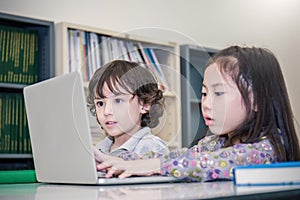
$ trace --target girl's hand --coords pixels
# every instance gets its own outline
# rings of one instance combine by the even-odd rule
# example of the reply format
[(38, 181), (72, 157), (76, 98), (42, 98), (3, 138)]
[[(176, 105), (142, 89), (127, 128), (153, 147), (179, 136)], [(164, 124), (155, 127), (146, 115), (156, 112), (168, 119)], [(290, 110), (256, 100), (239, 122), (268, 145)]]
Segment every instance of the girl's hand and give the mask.
[(94, 148), (94, 152), (95, 158), (97, 165), (97, 170), (101, 171), (102, 170), (106, 170), (106, 178), (110, 178), (114, 175), (118, 175), (119, 178), (125, 178), (133, 175), (142, 176), (149, 176), (155, 174), (160, 174), (160, 159), (157, 158), (153, 159), (146, 159), (136, 160), (126, 161), (120, 158), (106, 155)]

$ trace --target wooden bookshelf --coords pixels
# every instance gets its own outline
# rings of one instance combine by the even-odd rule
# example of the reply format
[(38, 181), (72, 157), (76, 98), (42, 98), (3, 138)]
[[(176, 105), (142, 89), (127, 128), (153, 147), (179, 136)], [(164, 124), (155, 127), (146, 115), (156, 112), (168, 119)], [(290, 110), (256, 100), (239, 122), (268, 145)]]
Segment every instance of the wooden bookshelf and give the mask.
[(1, 61), (0, 80), (0, 108), (1, 112), (0, 133), (0, 166), (1, 170), (32, 169), (33, 165), (30, 142), (26, 114), (23, 97), (23, 88), (28, 85), (47, 79), (54, 76), (54, 23), (49, 21), (8, 14), (4, 13), (0, 13), (0, 41), (1, 45), (0, 52)]
[[(80, 53), (74, 46), (78, 45), (69, 41), (73, 41), (72, 36), (81, 35), (86, 35), (81, 38), (89, 38), (90, 35), (94, 35), (98, 36), (99, 52), (96, 56), (100, 58), (100, 64), (95, 67), (97, 68), (111, 60), (118, 59), (128, 60), (128, 54), (131, 58), (135, 57), (134, 52), (140, 47), (140, 49), (150, 49), (154, 53), (161, 70), (163, 73), (165, 78), (166, 86), (161, 82), (164, 90), (165, 102), (166, 108), (165, 113), (161, 119), (159, 126), (153, 129), (153, 133), (166, 141), (170, 149), (178, 148), (181, 147), (181, 122), (180, 85), (179, 48), (177, 44), (170, 42), (163, 42), (154, 40), (131, 34), (121, 33), (83, 25), (62, 22), (56, 24), (56, 75), (67, 73), (73, 70), (79, 70), (83, 76), (86, 87), (88, 84), (89, 77), (83, 74), (88, 74), (85, 70), (87, 65), (92, 70), (88, 70), (91, 77), (94, 68), (90, 67), (92, 61), (87, 61), (91, 55), (88, 53), (83, 56), (79, 56), (79, 61), (75, 59), (71, 56)], [(90, 122), (92, 131), (93, 141), (95, 143), (104, 136), (101, 134), (101, 130), (95, 119), (91, 115)], [(92, 42), (86, 39), (82, 44), (89, 46), (92, 46)], [(72, 67), (74, 62), (79, 62), (78, 66)], [(110, 45), (111, 49), (107, 49), (105, 45)], [(119, 45), (119, 49), (116, 50), (115, 45)], [(107, 59), (108, 53), (110, 53), (110, 59)], [(131, 45), (135, 47), (133, 51)], [(160, 77), (157, 77), (159, 81), (161, 81)], [(126, 50), (124, 48), (123, 44), (125, 44)], [(139, 61), (130, 59), (133, 61)]]

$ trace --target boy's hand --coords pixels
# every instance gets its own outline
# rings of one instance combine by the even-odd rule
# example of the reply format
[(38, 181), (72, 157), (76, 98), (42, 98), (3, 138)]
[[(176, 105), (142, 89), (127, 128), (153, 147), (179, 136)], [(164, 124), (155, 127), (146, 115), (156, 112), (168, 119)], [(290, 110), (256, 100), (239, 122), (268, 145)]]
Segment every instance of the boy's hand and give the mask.
[(105, 160), (109, 158), (110, 156), (107, 155), (98, 150), (96, 147), (93, 147), (93, 151), (96, 163), (101, 163)]

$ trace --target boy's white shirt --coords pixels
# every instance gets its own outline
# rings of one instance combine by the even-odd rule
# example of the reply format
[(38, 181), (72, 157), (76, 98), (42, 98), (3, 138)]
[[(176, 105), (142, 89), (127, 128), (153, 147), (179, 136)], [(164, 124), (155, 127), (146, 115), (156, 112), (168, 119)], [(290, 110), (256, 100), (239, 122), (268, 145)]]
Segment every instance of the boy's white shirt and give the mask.
[(98, 143), (96, 144), (96, 148), (109, 155), (114, 156), (118, 156), (123, 152), (127, 151), (136, 153), (137, 154), (141, 157), (146, 153), (147, 153), (151, 151), (163, 154), (167, 154), (169, 152), (168, 148), (166, 144), (163, 140), (156, 136), (155, 136), (151, 133), (151, 129), (148, 127), (144, 127), (129, 138), (124, 144), (110, 152), (110, 148), (113, 143), (113, 141), (111, 138), (107, 137), (102, 140)]

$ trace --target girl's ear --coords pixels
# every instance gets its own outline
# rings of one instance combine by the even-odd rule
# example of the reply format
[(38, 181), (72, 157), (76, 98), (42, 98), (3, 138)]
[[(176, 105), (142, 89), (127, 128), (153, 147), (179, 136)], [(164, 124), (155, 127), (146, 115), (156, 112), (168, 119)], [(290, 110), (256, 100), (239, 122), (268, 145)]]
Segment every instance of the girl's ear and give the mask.
[(150, 109), (151, 105), (149, 104), (143, 104), (145, 105), (141, 105), (140, 109), (140, 113), (143, 114), (148, 113)]

